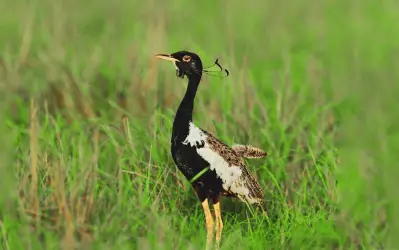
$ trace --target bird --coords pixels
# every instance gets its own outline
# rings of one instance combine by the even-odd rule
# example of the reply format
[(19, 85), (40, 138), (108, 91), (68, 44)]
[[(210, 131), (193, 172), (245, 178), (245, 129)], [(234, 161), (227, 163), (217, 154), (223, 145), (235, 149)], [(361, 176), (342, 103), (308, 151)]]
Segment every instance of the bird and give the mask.
[[(188, 78), (187, 88), (174, 117), (171, 139), (171, 153), (174, 163), (180, 171), (191, 184), (204, 209), (206, 228), (206, 250), (213, 244), (213, 237), (215, 231), (215, 248), (219, 250), (223, 227), (220, 206), (220, 196), (240, 198), (240, 201), (264, 208), (264, 196), (263, 191), (259, 183), (249, 170), (245, 163), (243, 158), (263, 158), (268, 154), (263, 150), (250, 145), (235, 144), (230, 147), (207, 131), (196, 126), (193, 121), (194, 100), (204, 72), (209, 72), (203, 66), (200, 57), (195, 53), (187, 51), (180, 51), (170, 54), (155, 54), (157, 58), (172, 62), (176, 70), (176, 76), (180, 78)], [(210, 201), (213, 205), (215, 218), (213, 218), (209, 207)], [(215, 64), (222, 68), (216, 59)]]

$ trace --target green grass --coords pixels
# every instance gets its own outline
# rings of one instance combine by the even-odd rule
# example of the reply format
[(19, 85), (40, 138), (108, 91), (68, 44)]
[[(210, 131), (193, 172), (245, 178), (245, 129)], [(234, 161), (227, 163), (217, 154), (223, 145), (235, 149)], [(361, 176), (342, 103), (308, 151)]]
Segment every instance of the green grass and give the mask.
[(270, 154), (265, 159), (246, 161), (264, 188), (269, 220), (257, 213), (252, 214), (245, 205), (236, 200), (222, 198), (224, 226), (221, 249), (399, 249), (399, 242), (395, 232), (399, 229), (397, 188), (399, 139), (397, 97), (399, 93), (399, 25), (398, 4), (394, 1), (249, 1), (193, 2), (177, 0), (169, 1), (55, 1), (45, 0), (13, 2), (6, 0), (0, 3), (0, 70), (2, 142), (0, 146), (0, 241), (4, 249), (189, 249), (204, 249), (206, 236), (204, 215), (191, 187), (177, 169), (170, 156), (170, 137), (174, 113), (185, 91), (186, 80), (177, 79), (171, 64), (154, 59), (156, 53), (169, 53), (184, 49), (198, 53), (207, 67), (217, 58), (231, 73), (226, 79), (204, 76), (195, 103), (194, 120), (197, 125), (212, 132), (226, 143), (248, 143), (264, 149)]

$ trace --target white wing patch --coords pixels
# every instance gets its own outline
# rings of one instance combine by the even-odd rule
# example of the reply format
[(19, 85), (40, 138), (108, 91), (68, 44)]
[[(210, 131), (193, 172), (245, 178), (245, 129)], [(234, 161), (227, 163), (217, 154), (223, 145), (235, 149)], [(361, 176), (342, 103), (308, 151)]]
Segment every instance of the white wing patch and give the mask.
[(197, 152), (205, 161), (209, 162), (210, 169), (216, 172), (217, 176), (223, 181), (223, 188), (232, 192), (236, 194), (241, 199), (250, 203), (256, 203), (257, 200), (249, 196), (249, 190), (244, 184), (242, 177), (242, 169), (238, 166), (232, 166), (221, 156), (216, 151), (212, 150), (207, 142), (207, 136), (201, 129), (194, 125), (194, 123), (190, 122), (189, 127), (189, 132), (187, 137), (183, 142), (184, 145), (189, 145), (194, 148), (198, 144), (204, 144), (204, 146), (200, 148), (197, 148)]
[(191, 122), (189, 124), (189, 133), (185, 140), (184, 139), (183, 144), (187, 145), (188, 143), (191, 147), (196, 146), (197, 143), (203, 144), (201, 143), (205, 142), (206, 136), (202, 131)]
[(241, 176), (242, 172), (240, 168), (235, 166), (230, 167), (228, 163), (216, 152), (210, 149), (208, 145), (206, 143), (204, 148), (197, 149), (198, 154), (205, 160), (210, 163), (210, 169), (216, 171), (217, 175), (223, 180), (223, 185), (227, 187), (229, 187)]
[(241, 196), (248, 198), (249, 192), (248, 188), (241, 182), (242, 169), (238, 166), (231, 166), (216, 152), (209, 148), (209, 146), (206, 142), (204, 148), (197, 149), (198, 154), (205, 160), (210, 163), (210, 169), (215, 171), (216, 173), (223, 182), (223, 187), (225, 190), (229, 190)]
[[(188, 145), (188, 144), (192, 147), (198, 144), (206, 144), (201, 148), (197, 149), (197, 153), (205, 160), (210, 163), (210, 169), (216, 172), (217, 176), (223, 181), (223, 188), (239, 195), (240, 198), (250, 199), (249, 194), (248, 188), (244, 185), (240, 178), (242, 174), (242, 169), (238, 166), (230, 166), (228, 162), (215, 151), (210, 148), (206, 140), (208, 136), (202, 132), (202, 130), (197, 127), (190, 121), (189, 128), (189, 134), (183, 142), (183, 144)], [(252, 203), (252, 201), (249, 202)]]

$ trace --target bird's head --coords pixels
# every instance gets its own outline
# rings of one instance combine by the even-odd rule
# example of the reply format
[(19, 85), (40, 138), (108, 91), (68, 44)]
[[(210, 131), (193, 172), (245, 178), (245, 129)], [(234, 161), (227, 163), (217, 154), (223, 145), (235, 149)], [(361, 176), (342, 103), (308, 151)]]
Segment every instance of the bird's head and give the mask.
[(173, 63), (176, 69), (176, 75), (181, 78), (185, 78), (184, 77), (185, 74), (188, 78), (196, 76), (199, 77), (202, 75), (203, 68), (202, 63), (200, 57), (196, 54), (191, 52), (185, 51), (180, 51), (172, 54), (160, 54), (156, 55), (157, 58), (162, 59), (169, 61)]

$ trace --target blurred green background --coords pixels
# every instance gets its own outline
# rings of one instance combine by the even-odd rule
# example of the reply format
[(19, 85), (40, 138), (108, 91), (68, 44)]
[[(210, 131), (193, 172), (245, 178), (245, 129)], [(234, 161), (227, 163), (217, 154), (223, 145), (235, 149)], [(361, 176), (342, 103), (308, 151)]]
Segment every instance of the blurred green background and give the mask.
[(187, 50), (198, 53), (207, 67), (216, 59), (231, 72), (227, 79), (204, 76), (196, 98), (194, 114), (195, 123), (228, 143), (252, 144), (270, 153), (265, 159), (247, 161), (264, 189), (270, 218), (250, 213), (246, 206), (237, 200), (222, 199), (224, 226), (221, 249), (399, 249), (397, 237), (399, 206), (396, 192), (399, 156), (399, 114), (395, 105), (399, 91), (399, 2), (386, 0), (318, 1), (201, 1), (82, 1), (38, 0), (22, 1), (1, 0), (0, 5), (0, 77), (2, 122), (0, 127), (3, 141), (0, 145), (0, 242), (5, 249), (204, 249), (206, 232), (202, 209), (191, 187), (174, 165), (169, 152), (172, 120), (186, 87), (186, 81), (176, 78), (173, 66), (155, 59), (154, 54)]

